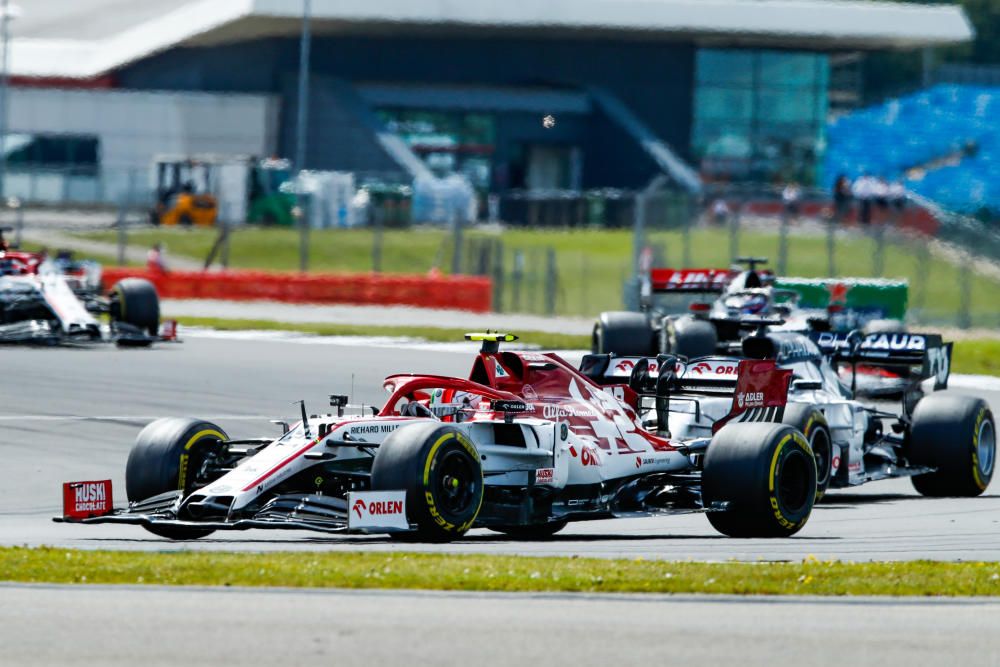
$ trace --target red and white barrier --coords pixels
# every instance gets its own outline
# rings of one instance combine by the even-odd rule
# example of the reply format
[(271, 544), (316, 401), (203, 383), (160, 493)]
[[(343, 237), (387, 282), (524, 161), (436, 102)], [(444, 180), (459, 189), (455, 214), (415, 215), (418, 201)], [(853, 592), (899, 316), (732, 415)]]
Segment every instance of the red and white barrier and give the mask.
[(487, 277), (465, 276), (437, 276), (374, 274), (325, 274), (273, 273), (261, 271), (233, 270), (214, 272), (186, 271), (157, 272), (142, 268), (104, 267), (103, 280), (105, 288), (126, 277), (141, 277), (152, 281), (161, 297), (183, 299), (268, 300), (297, 303), (368, 305), (396, 305), (487, 312), (491, 309), (492, 281)]

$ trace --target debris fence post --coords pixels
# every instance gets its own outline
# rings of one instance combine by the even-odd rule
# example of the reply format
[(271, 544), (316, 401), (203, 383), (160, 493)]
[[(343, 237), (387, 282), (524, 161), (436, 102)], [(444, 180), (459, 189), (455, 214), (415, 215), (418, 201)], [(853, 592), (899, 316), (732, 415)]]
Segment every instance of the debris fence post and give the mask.
[(554, 316), (556, 308), (556, 297), (558, 286), (558, 276), (556, 262), (556, 255), (554, 247), (548, 247), (546, 254), (545, 298), (545, 314)]
[(837, 222), (836, 218), (830, 218), (827, 222), (826, 246), (827, 258), (827, 276), (836, 276), (835, 248), (836, 234), (836, 228)]
[(494, 312), (500, 313), (504, 312), (503, 308), (504, 280), (505, 275), (504, 264), (505, 255), (503, 242), (497, 239), (493, 244), (492, 270), (493, 288), (493, 308)]
[(512, 276), (511, 277), (511, 312), (521, 312), (521, 293), (524, 274), (524, 251), (520, 249), (514, 251)]
[(957, 326), (961, 329), (968, 329), (972, 327), (971, 314), (971, 293), (972, 289), (971, 272), (970, 266), (974, 260), (968, 253), (963, 253), (965, 257), (960, 266), (959, 281), (960, 290), (957, 317)]
[(220, 256), (220, 261), (223, 268), (228, 269), (229, 267), (230, 251), (230, 240), (231, 226), (228, 218), (222, 221), (222, 244)]
[(734, 210), (729, 216), (729, 256), (728, 261), (732, 261), (740, 255), (739, 250), (740, 241), (739, 237), (740, 233), (741, 218), (743, 203), (741, 199), (737, 199), (735, 205)]
[(451, 274), (456, 275), (461, 274), (462, 262), (463, 238), (463, 221), (462, 217), (458, 211), (453, 209), (450, 214), (453, 237), (453, 248), (452, 267)]
[(378, 273), (382, 273), (383, 234), (384, 227), (383, 223), (384, 217), (384, 211), (381, 206), (377, 206), (373, 210), (372, 220), (373, 224), (372, 267), (373, 272)]
[(873, 229), (874, 243), (875, 246), (872, 261), (872, 275), (879, 278), (883, 276), (884, 272), (885, 240), (885, 223), (877, 223)]
[(790, 213), (786, 207), (783, 211), (781, 216), (779, 230), (779, 238), (776, 267), (777, 275), (782, 276), (787, 275), (788, 247), (788, 238), (790, 219)]

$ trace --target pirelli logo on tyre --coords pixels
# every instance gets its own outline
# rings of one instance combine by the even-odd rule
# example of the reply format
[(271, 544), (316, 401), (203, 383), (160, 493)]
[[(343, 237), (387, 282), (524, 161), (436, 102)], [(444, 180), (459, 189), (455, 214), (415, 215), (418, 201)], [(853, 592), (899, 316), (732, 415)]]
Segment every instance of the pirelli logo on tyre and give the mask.
[(768, 478), (768, 490), (771, 509), (778, 524), (787, 529), (793, 529), (799, 526), (805, 519), (794, 521), (785, 516), (782, 505), (777, 492), (777, 480), (782, 470), (782, 464), (787, 456), (791, 454), (793, 449), (801, 449), (815, 465), (812, 451), (803, 436), (797, 432), (792, 432), (784, 436), (775, 448), (771, 461)]
[[(469, 529), (478, 515), (482, 500), (482, 495), (479, 496), (479, 503), (468, 521), (459, 525), (447, 520), (438, 509), (436, 500), (432, 491), (431, 476), (437, 461), (437, 455), (442, 446), (450, 441), (454, 441), (461, 445), (472, 458), (478, 460), (479, 454), (473, 445), (463, 434), (456, 432), (447, 432), (433, 443), (427, 455), (423, 475), (424, 496), (427, 511), (435, 523), (448, 532), (464, 533)], [(478, 482), (482, 484), (481, 478)]]

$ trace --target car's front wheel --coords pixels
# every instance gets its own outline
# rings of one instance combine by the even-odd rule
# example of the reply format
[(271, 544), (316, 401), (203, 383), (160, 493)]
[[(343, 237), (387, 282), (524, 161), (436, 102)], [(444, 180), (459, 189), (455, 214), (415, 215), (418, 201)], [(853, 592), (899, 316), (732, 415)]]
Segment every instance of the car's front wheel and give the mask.
[(484, 493), (483, 473), (479, 454), (470, 440), (459, 429), (436, 422), (424, 422), (401, 427), (388, 436), (378, 449), (371, 469), (371, 490), (406, 491), (406, 509), (408, 521), (416, 526), (416, 533), (393, 533), (394, 537), (436, 542), (448, 541), (459, 537), (469, 530), (478, 516)]
[[(161, 418), (147, 425), (139, 434), (126, 463), (126, 493), (130, 502), (137, 502), (171, 491), (179, 490), (186, 494), (211, 481), (199, 479), (198, 475), (206, 458), (229, 438), (227, 434), (217, 425), (202, 420), (186, 418)], [(194, 527), (158, 526), (154, 524), (143, 527), (154, 534), (172, 539), (194, 539), (210, 535), (214, 530)]]

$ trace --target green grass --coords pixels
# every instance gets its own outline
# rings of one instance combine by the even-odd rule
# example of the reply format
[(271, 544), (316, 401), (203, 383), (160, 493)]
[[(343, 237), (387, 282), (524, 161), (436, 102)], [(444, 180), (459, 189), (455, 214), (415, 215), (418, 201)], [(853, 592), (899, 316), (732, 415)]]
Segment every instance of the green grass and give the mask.
[[(545, 308), (546, 266), (545, 256), (548, 248), (555, 250), (558, 275), (555, 306), (557, 314), (592, 315), (603, 310), (616, 309), (622, 306), (622, 284), (630, 273), (632, 236), (628, 230), (528, 230), (510, 229), (498, 234), (482, 231), (468, 231), (464, 237), (472, 244), (488, 239), (503, 241), (506, 280), (502, 288), (502, 309), (513, 312), (543, 312)], [(924, 257), (914, 245), (895, 245), (886, 248), (884, 277), (909, 279), (911, 286), (911, 307), (924, 322), (955, 323), (959, 296), (959, 271), (955, 265), (940, 259)], [(454, 250), (451, 235), (439, 229), (386, 230), (384, 235), (382, 270), (392, 273), (425, 273), (435, 266), (447, 273)], [(232, 267), (274, 270), (298, 270), (298, 236), (296, 230), (249, 228), (236, 231), (231, 238), (230, 263)], [(365, 272), (373, 269), (373, 234), (369, 229), (311, 231), (311, 270), (331, 272)], [(214, 230), (165, 228), (130, 232), (129, 243), (147, 248), (156, 240), (166, 243), (169, 255), (203, 260), (216, 237)], [(820, 278), (827, 273), (826, 240), (818, 237), (790, 236), (787, 275)], [(697, 266), (726, 266), (729, 262), (729, 236), (724, 229), (696, 229), (689, 235), (691, 264)], [(838, 242), (835, 255), (837, 275), (862, 277), (873, 276), (875, 245), (871, 239), (859, 237)], [(1000, 326), (1000, 282), (981, 276), (971, 277), (971, 309), (976, 326)], [(649, 242), (662, 250), (664, 263), (676, 266), (684, 264), (684, 236), (678, 231), (652, 231)], [(747, 232), (740, 235), (739, 252), (777, 258), (778, 234)], [(524, 269), (519, 289), (511, 277), (517, 251), (522, 252)], [(85, 236), (114, 243), (116, 232), (93, 232)]]
[(971, 340), (956, 342), (953, 350), (952, 367), (952, 373), (1000, 376), (1000, 340)]
[[(429, 327), (405, 326), (380, 326), (333, 324), (289, 323), (266, 320), (187, 317), (178, 317), (178, 322), (183, 325), (207, 327), (220, 330), (267, 330), (290, 331), (329, 336), (375, 336), (412, 338), (432, 342), (458, 342), (464, 339), (465, 330)], [(518, 332), (521, 337), (519, 343), (535, 346), (545, 349), (590, 349), (590, 336), (537, 332)]]
[(20, 582), (165, 585), (264, 586), (369, 589), (373, 588), (481, 591), (649, 593), (685, 593), (759, 595), (995, 596), (1000, 595), (1000, 562), (823, 562), (811, 557), (799, 563), (709, 563), (564, 557), (560, 558), (481, 555), (346, 552), (242, 553), (181, 551), (166, 552), (75, 551), (61, 548), (0, 548), (0, 580)]

